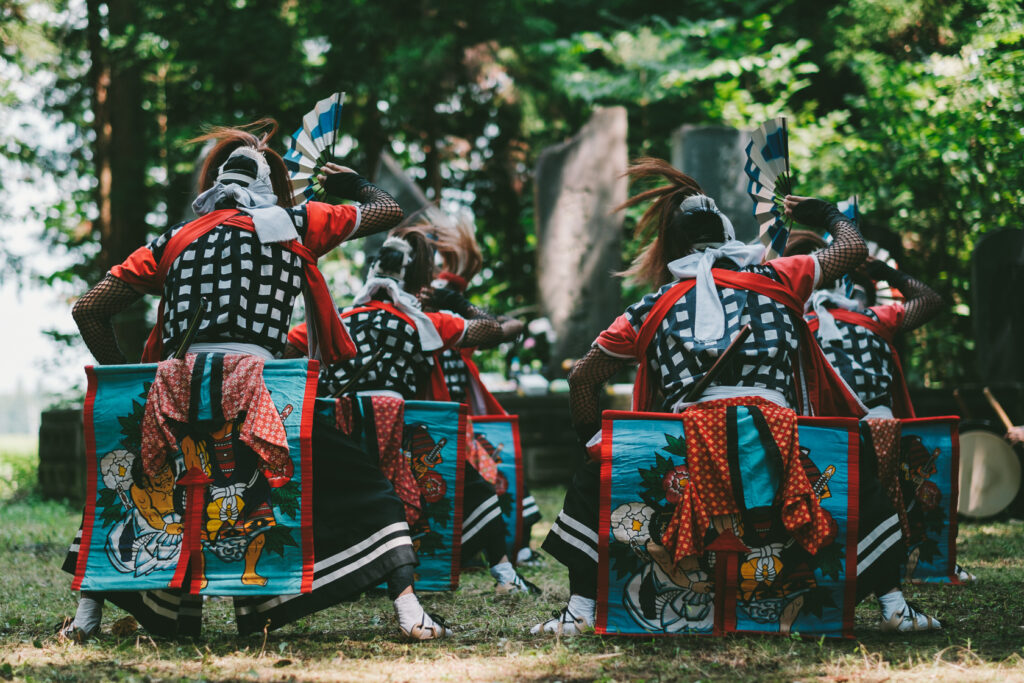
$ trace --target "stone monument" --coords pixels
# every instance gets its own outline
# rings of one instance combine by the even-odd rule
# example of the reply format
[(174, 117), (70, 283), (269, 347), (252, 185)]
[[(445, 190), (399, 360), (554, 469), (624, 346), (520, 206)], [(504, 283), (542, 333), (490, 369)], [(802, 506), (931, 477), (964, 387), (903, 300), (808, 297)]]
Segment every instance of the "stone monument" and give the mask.
[(620, 282), (611, 274), (622, 268), (622, 214), (612, 210), (627, 199), (627, 181), (622, 175), (628, 164), (626, 140), (627, 116), (624, 107), (597, 109), (588, 122), (573, 138), (543, 151), (537, 161), (535, 179), (538, 287), (539, 303), (542, 311), (550, 320), (556, 335), (552, 350), (551, 374), (561, 374), (562, 360), (579, 358), (586, 353), (595, 337), (622, 312)]

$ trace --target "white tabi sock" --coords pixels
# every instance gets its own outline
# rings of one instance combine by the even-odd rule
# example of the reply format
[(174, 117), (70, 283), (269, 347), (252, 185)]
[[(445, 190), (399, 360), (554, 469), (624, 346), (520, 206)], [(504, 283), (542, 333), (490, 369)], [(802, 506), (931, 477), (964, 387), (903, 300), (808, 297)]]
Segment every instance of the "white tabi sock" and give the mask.
[(428, 614), (422, 608), (415, 593), (409, 593), (394, 600), (394, 605), (400, 628), (404, 635), (413, 640), (426, 640), (450, 636), (452, 631), (443, 623), (438, 623)]
[(907, 605), (905, 598), (901, 591), (894, 591), (877, 597), (881, 607), (883, 620), (889, 620), (895, 613), (904, 611)]
[(878, 597), (882, 612), (882, 620), (883, 630), (887, 630), (903, 632), (925, 630), (935, 630), (941, 628), (941, 623), (936, 619), (920, 612), (907, 603), (902, 592), (897, 590)]
[(419, 623), (424, 615), (424, 611), (415, 593), (409, 593), (394, 600), (394, 605), (399, 624), (404, 630), (409, 631), (413, 625)]
[(586, 620), (589, 626), (593, 626), (596, 620), (596, 600), (573, 594), (568, 601), (568, 608), (571, 613)]
[(104, 600), (101, 598), (98, 599), (88, 594), (83, 592), (79, 601), (72, 627), (81, 630), (83, 635), (87, 637), (92, 635), (98, 631), (101, 623)]
[(490, 568), (490, 573), (499, 584), (506, 584), (513, 583), (516, 577), (516, 571), (510, 561), (500, 562)]

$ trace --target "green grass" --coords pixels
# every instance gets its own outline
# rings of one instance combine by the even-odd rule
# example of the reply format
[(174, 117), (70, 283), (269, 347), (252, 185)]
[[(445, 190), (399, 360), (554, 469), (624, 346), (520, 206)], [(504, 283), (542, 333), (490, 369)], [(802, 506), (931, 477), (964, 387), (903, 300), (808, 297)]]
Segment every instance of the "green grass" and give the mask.
[[(411, 645), (398, 641), (390, 603), (385, 597), (371, 597), (321, 613), (264, 637), (240, 638), (235, 633), (229, 601), (207, 601), (202, 642), (155, 640), (140, 632), (122, 638), (110, 634), (110, 625), (124, 613), (108, 606), (101, 637), (82, 647), (63, 642), (53, 635), (53, 625), (74, 611), (76, 600), (59, 566), (80, 519), (80, 511), (59, 503), (42, 501), (32, 492), (34, 456), (0, 441), (0, 471), (9, 472), (0, 506), (0, 679), (42, 681), (115, 680), (131, 681), (182, 680), (474, 680), (603, 681), (664, 680), (1024, 680), (1024, 524), (1009, 522), (961, 526), (959, 545), (962, 562), (979, 576), (978, 585), (965, 587), (911, 587), (908, 592), (925, 610), (943, 620), (946, 629), (942, 633), (911, 636), (882, 635), (877, 628), (877, 604), (870, 600), (857, 610), (857, 641), (823, 641), (794, 638), (737, 636), (722, 639), (589, 637), (559, 640), (527, 636), (525, 629), (562, 605), (567, 596), (566, 572), (555, 562), (523, 572), (544, 589), (543, 597), (496, 598), (487, 573), (466, 574), (459, 592), (423, 595), (424, 604), (462, 627), (452, 641)], [(540, 543), (561, 502), (561, 490), (551, 488), (534, 491), (547, 520), (535, 529), (534, 543)]]

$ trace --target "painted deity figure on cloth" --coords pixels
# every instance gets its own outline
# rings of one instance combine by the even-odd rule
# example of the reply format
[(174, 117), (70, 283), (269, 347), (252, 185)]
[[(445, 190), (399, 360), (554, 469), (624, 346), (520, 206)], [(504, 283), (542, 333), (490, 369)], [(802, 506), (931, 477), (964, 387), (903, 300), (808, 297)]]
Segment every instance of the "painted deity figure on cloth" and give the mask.
[[(273, 473), (263, 471), (258, 456), (237, 438), (239, 420), (231, 420), (224, 423), (204, 437), (185, 436), (180, 442), (186, 471), (196, 467), (213, 480), (207, 489), (203, 513), (202, 546), (224, 562), (244, 561), (244, 569), (240, 581), (245, 585), (264, 586), (268, 581), (255, 570), (266, 544), (265, 533), (276, 525), (271, 499), (271, 488), (290, 479), (292, 472)], [(200, 582), (201, 588), (207, 585), (205, 574), (206, 556), (201, 555), (204, 575)]]
[(121, 572), (144, 576), (156, 571), (172, 569), (177, 565), (183, 529), (180, 515), (174, 505), (174, 473), (169, 463), (151, 477), (146, 475), (141, 465), (141, 459), (129, 451), (119, 450), (107, 454), (101, 461), (101, 472), (107, 489), (115, 492), (121, 507), (127, 512), (114, 525), (108, 534), (106, 545), (106, 553), (112, 564)]

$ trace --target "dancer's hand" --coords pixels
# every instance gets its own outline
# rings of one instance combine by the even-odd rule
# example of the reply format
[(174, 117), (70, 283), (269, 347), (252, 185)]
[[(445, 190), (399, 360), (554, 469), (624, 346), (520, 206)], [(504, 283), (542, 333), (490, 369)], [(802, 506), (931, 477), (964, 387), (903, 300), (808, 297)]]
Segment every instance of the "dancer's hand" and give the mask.
[(327, 176), (339, 173), (349, 173), (358, 174), (354, 169), (331, 162), (327, 162), (321, 167), (320, 172), (317, 176), (317, 179), (322, 183), (326, 180)]
[(837, 220), (844, 217), (834, 205), (818, 198), (788, 195), (784, 199), (784, 211), (786, 216), (793, 219), (802, 224), (810, 227), (823, 228), (828, 228)]

